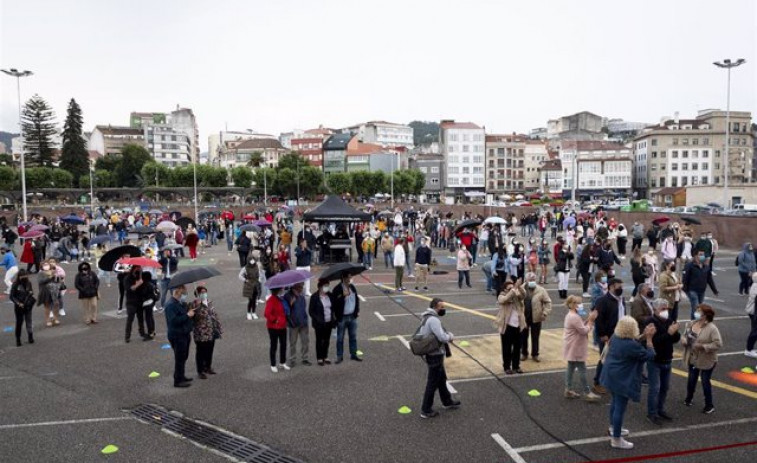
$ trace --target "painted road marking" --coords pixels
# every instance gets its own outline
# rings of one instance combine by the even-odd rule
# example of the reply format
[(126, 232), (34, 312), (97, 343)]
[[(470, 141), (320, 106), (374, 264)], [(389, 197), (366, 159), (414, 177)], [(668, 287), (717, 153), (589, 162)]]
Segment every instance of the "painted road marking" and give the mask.
[(410, 346), (408, 341), (402, 336), (399, 335), (395, 337), (400, 340), (405, 347), (409, 350), (410, 350)]
[(446, 384), (449, 391), (449, 392), (453, 394), (457, 394), (459, 392), (451, 385), (450, 381), (447, 381)]
[(366, 302), (366, 298), (359, 294), (358, 293), (358, 298), (359, 298), (361, 302)]
[[(746, 424), (757, 422), (757, 418), (744, 418), (740, 419), (685, 426), (673, 428), (659, 428), (652, 430), (632, 433), (633, 438), (652, 436), (664, 434), (712, 428)], [(564, 447), (563, 443), (550, 443), (523, 447), (512, 449), (517, 453), (525, 453), (529, 452), (547, 450)], [(567, 441), (567, 445), (573, 446), (607, 442), (610, 437), (605, 436)]]
[[(711, 379), (712, 386), (718, 387), (729, 391), (738, 394), (745, 396), (750, 398), (757, 399), (757, 393), (743, 388), (731, 385), (717, 380)], [(676, 375), (688, 378), (688, 373), (682, 370), (681, 370), (672, 367), (671, 371)]]
[[(447, 308), (451, 308), (466, 312), (486, 318), (493, 320), (497, 320), (495, 316), (484, 313), (477, 310), (471, 309), (451, 303), (445, 301), (445, 305)], [(410, 291), (406, 291), (402, 294), (416, 298), (427, 301), (431, 301), (432, 298), (419, 294)], [(388, 290), (392, 289), (388, 286), (379, 284), (378, 286)]]
[[(383, 317), (402, 317), (413, 316), (413, 317), (422, 315), (426, 312), (417, 312), (413, 313), (407, 313), (391, 314), (383, 315)], [(497, 308), (486, 308), (482, 309), (477, 309), (477, 310), (482, 312), (489, 311), (495, 311), (500, 310)], [(460, 314), (463, 312), (452, 312), (449, 314)], [(449, 304), (445, 302), (446, 305), (450, 305)]]
[(379, 320), (385, 322), (386, 320), (378, 311), (374, 311), (374, 313)]
[(510, 457), (515, 463), (526, 463), (526, 461), (521, 457), (516, 449), (515, 449), (502, 438), (500, 434), (494, 432), (491, 436), (497, 444), (501, 446)]
[(54, 376), (59, 374), (56, 372), (51, 372), (49, 373), (34, 374), (24, 375), (0, 376), (0, 380), (21, 379), (33, 379), (42, 376)]
[(707, 300), (718, 302), (721, 303), (725, 303), (725, 301), (721, 299), (714, 298), (707, 296), (704, 298)]
[(131, 417), (123, 416), (119, 417), (100, 418), (88, 419), (69, 420), (59, 421), (54, 421), (31, 423), (10, 424), (4, 425), (0, 425), (0, 430), (25, 428), (34, 427), (65, 425), (82, 424), (118, 421), (131, 420)]

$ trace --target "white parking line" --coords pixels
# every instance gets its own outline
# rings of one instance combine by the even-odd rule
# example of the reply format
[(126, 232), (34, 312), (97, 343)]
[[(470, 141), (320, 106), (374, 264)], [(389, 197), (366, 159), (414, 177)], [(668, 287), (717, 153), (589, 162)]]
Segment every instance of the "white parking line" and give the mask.
[(410, 350), (410, 346), (408, 341), (402, 336), (399, 335), (395, 337), (400, 340), (405, 347), (409, 350)]
[(378, 311), (374, 311), (374, 313), (379, 320), (385, 322), (386, 320)]
[[(422, 315), (426, 312), (417, 312), (415, 313), (408, 313), (388, 314), (382, 316), (384, 317), (397, 317), (418, 316)], [(497, 308), (486, 308), (482, 309), (475, 309), (478, 311), (484, 312), (491, 311), (495, 311), (500, 310)], [(465, 314), (465, 312), (453, 310), (452, 308), (451, 311), (447, 312), (447, 315), (456, 314)]]
[(491, 436), (497, 444), (501, 446), (510, 457), (515, 463), (526, 463), (526, 461), (521, 457), (516, 449), (515, 449), (502, 438), (500, 434), (494, 432)]
[(30, 423), (0, 425), (0, 430), (48, 426), (67, 425), (92, 423), (131, 420), (132, 417), (122, 416), (120, 417), (101, 418), (87, 419), (71, 420)]
[(358, 298), (359, 298), (361, 302), (366, 302), (366, 298), (359, 294), (358, 293)]
[(704, 298), (707, 300), (718, 302), (721, 303), (725, 303), (725, 301), (721, 299), (714, 298), (707, 296)]
[(450, 393), (455, 394), (459, 393), (458, 392), (450, 383), (448, 380), (446, 383), (448, 389)]
[[(757, 418), (744, 418), (733, 420), (685, 426), (673, 428), (660, 428), (631, 434), (632, 438), (643, 437), (701, 429), (705, 429), (757, 422)], [(561, 443), (551, 443), (545, 444), (529, 446), (512, 449), (516, 454), (537, 451), (561, 448), (565, 445)], [(598, 437), (565, 441), (568, 445), (573, 446), (582, 445), (605, 442), (609, 441), (609, 437), (605, 436), (603, 437)]]

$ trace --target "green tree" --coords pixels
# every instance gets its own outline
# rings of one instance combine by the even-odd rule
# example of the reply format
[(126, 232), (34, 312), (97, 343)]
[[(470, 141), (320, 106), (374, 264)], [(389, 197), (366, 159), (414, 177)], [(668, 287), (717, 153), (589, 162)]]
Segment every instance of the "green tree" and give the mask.
[(144, 165), (152, 160), (150, 153), (143, 146), (132, 144), (128, 144), (123, 147), (121, 154), (121, 163), (118, 175), (120, 183), (118, 186), (123, 187), (137, 187), (142, 181), (141, 174), (141, 170)]
[[(118, 179), (117, 173), (112, 171), (96, 169), (94, 174), (94, 178), (95, 188), (99, 187), (104, 188), (110, 188), (117, 187)], [(88, 183), (89, 179), (90, 178), (86, 177), (87, 187), (89, 186)], [(81, 177), (80, 180), (81, 183)]]
[(249, 188), (251, 185), (253, 178), (253, 174), (251, 170), (247, 167), (242, 166), (238, 166), (231, 169), (231, 177), (236, 187)]
[(370, 187), (367, 193), (372, 196), (378, 193), (383, 193), (388, 191), (388, 176), (382, 171), (375, 171), (371, 172)]
[(438, 141), (439, 133), (439, 124), (435, 122), (413, 121), (407, 124), (414, 129), (414, 143), (416, 146), (425, 145), (430, 145), (433, 141)]
[(169, 168), (164, 164), (153, 161), (150, 161), (143, 166), (140, 172), (140, 175), (143, 181), (143, 186), (152, 186), (165, 187), (170, 186), (170, 177), (171, 173)]
[(263, 153), (261, 152), (253, 152), (250, 157), (250, 159), (247, 164), (250, 167), (257, 168), (263, 165), (265, 160), (264, 161)]
[(406, 170), (396, 171), (394, 174), (394, 193), (395, 197), (401, 195), (410, 193), (415, 181), (414, 177)]
[(264, 188), (268, 190), (268, 195), (274, 194), (274, 186), (277, 182), (278, 177), (278, 173), (276, 169), (268, 168), (257, 168), (253, 173), (253, 180), (257, 189), (262, 193)]
[(0, 155), (0, 165), (9, 166), (13, 166), (14, 164), (14, 160), (12, 155), (7, 153), (3, 153), (1, 154)]
[(32, 167), (25, 169), (25, 172), (27, 189), (31, 190), (33, 189), (48, 188), (52, 188), (52, 169), (43, 167)]
[(211, 187), (224, 187), (228, 186), (228, 172), (225, 168), (206, 165), (197, 165), (197, 178), (198, 186)]
[(22, 111), (22, 130), (24, 138), (24, 150), (27, 156), (25, 159), (28, 166), (52, 166), (53, 151), (55, 147), (53, 138), (57, 132), (55, 125), (55, 114), (53, 110), (43, 98), (35, 94), (31, 99), (27, 101)]
[(348, 173), (340, 172), (336, 172), (329, 175), (326, 180), (327, 186), (331, 193), (334, 194), (341, 195), (350, 192), (351, 188), (351, 181), (350, 177)]
[(278, 163), (278, 169), (287, 168), (297, 172), (298, 166), (301, 169), (309, 165), (308, 161), (302, 157), (299, 153), (295, 152), (291, 152), (280, 156)]
[(194, 172), (192, 166), (184, 166), (182, 167), (176, 167), (170, 170), (170, 186), (175, 187), (192, 187), (194, 184)]
[(61, 168), (52, 168), (51, 181), (51, 186), (55, 188), (72, 188), (74, 179), (73, 173)]
[(414, 180), (410, 193), (415, 195), (419, 195), (425, 187), (426, 180), (425, 178), (425, 174), (418, 169), (412, 169), (407, 171), (407, 172), (413, 176)]
[(100, 157), (96, 160), (95, 165), (96, 170), (103, 170), (115, 173), (118, 173), (121, 169), (122, 159), (122, 155), (108, 155)]
[(277, 178), (274, 187), (274, 192), (285, 197), (292, 197), (296, 196), (297, 188), (297, 175), (296, 171), (290, 168), (283, 168), (279, 167), (277, 170)]
[(89, 162), (89, 154), (86, 146), (86, 142), (82, 134), (82, 126), (83, 122), (81, 109), (77, 102), (72, 98), (69, 103), (66, 119), (62, 136), (63, 141), (60, 162), (60, 167), (70, 172), (73, 176), (74, 180), (74, 184), (78, 184), (80, 176), (88, 176)]
[(360, 171), (356, 171), (350, 172), (350, 181), (352, 188), (351, 193), (356, 196), (365, 195), (370, 195), (369, 190), (370, 192), (371, 174), (369, 171), (362, 170)]
[(11, 167), (7, 166), (0, 166), (0, 190), (10, 191), (15, 189), (16, 178), (16, 174), (15, 170)]
[(308, 167), (301, 168), (300, 179), (301, 196), (311, 198), (320, 193), (323, 189), (324, 177), (323, 171), (319, 168), (311, 166), (306, 166)]

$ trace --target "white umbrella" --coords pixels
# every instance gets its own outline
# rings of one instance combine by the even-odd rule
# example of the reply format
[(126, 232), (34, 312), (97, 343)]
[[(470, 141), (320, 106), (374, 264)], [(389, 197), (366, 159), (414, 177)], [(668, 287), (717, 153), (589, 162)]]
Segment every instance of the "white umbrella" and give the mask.
[(156, 227), (157, 230), (166, 231), (170, 232), (176, 230), (177, 226), (175, 223), (166, 220), (159, 223)]
[(521, 194), (517, 194), (519, 195), (516, 195), (515, 199), (518, 200), (523, 200), (524, 198), (525, 197)]
[(505, 194), (500, 196), (501, 198), (507, 200), (511, 200), (512, 198), (512, 196), (508, 194)]
[(501, 225), (506, 223), (506, 222), (503, 218), (495, 216), (494, 216), (487, 218), (484, 222), (484, 224), (492, 224)]

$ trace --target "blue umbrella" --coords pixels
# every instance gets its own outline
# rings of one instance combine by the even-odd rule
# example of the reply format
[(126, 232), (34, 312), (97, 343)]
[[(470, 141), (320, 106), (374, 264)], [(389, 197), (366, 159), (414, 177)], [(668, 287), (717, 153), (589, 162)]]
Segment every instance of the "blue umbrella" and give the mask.
[(92, 238), (89, 242), (89, 244), (93, 246), (98, 245), (102, 243), (109, 242), (111, 241), (111, 237), (107, 235), (99, 235)]
[(66, 216), (60, 217), (60, 221), (70, 224), (84, 224), (85, 222), (84, 220), (77, 216), (73, 214), (71, 214)]
[(289, 287), (308, 280), (313, 276), (310, 272), (303, 270), (288, 270), (275, 275), (266, 281), (265, 286), (270, 289)]
[(567, 228), (569, 226), (575, 227), (576, 223), (576, 220), (574, 216), (570, 216), (563, 220), (563, 228)]

